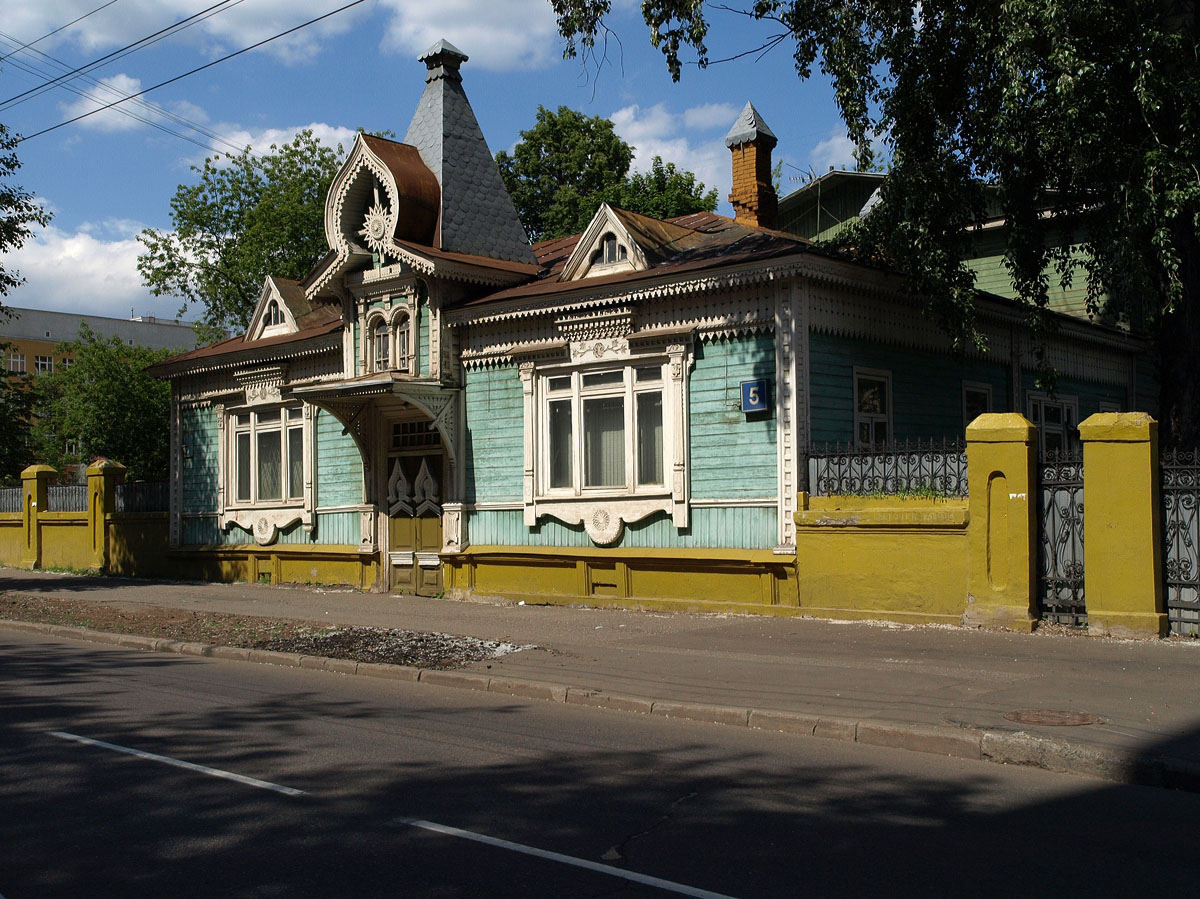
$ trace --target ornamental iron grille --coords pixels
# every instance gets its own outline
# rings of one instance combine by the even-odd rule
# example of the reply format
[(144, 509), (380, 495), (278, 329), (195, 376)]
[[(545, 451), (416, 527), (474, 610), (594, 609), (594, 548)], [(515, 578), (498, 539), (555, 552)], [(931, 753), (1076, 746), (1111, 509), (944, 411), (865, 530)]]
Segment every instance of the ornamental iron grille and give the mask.
[(1039, 596), (1042, 619), (1053, 623), (1082, 627), (1087, 623), (1084, 589), (1084, 470), (1081, 450), (1077, 449), (1045, 450), (1038, 459), (1039, 493)]
[(955, 497), (966, 497), (968, 493), (968, 476), (965, 444), (961, 441), (922, 441), (918, 440), (883, 444), (867, 447), (837, 444), (811, 446), (808, 453), (808, 484), (813, 496), (850, 495), (901, 495), (910, 494)]
[(1169, 625), (1172, 632), (1195, 636), (1200, 634), (1200, 558), (1197, 551), (1200, 546), (1200, 449), (1163, 451), (1160, 459), (1160, 474), (1163, 542), (1164, 546), (1163, 571)]

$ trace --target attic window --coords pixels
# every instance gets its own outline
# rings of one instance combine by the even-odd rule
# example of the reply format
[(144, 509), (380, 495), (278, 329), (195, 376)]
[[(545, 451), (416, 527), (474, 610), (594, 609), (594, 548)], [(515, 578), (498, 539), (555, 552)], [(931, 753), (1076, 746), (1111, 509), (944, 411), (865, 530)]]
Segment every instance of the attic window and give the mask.
[(623, 244), (619, 244), (616, 237), (611, 233), (606, 233), (602, 239), (600, 246), (593, 255), (591, 261), (591, 266), (604, 265), (609, 265), (627, 260), (628, 256), (627, 248)]
[(276, 301), (272, 300), (267, 308), (265, 316), (265, 323), (266, 327), (271, 327), (284, 324), (284, 319), (282, 311)]

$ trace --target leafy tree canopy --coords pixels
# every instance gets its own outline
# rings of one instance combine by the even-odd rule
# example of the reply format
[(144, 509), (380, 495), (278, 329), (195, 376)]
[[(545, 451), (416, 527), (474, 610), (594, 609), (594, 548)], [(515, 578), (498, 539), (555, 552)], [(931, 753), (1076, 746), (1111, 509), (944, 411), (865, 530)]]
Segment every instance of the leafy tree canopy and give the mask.
[(496, 162), (522, 222), (534, 242), (578, 233), (585, 229), (602, 201), (658, 218), (716, 209), (716, 190), (707, 193), (692, 173), (679, 170), (655, 156), (650, 173), (628, 176), (635, 149), (616, 135), (612, 122), (600, 117), (589, 117), (562, 105), (555, 112), (539, 106), (535, 127), (521, 132), (521, 140), (510, 154), (504, 150), (496, 154)]
[[(1006, 260), (1015, 286), (1031, 312), (1045, 308), (1050, 279), (1085, 278), (1093, 311), (1157, 333), (1163, 389), (1160, 417), (1175, 439), (1200, 442), (1200, 367), (1193, 362), (1200, 340), (1200, 63), (1196, 5), (1188, 0), (982, 0), (978, 2), (863, 0), (753, 0), (741, 12), (763, 23), (763, 47), (782, 42), (791, 47), (798, 76), (806, 79), (816, 67), (831, 78), (838, 107), (864, 162), (869, 164), (873, 136), (882, 134), (891, 162), (881, 202), (849, 239), (859, 253), (901, 268), (959, 344), (981, 341), (972, 317), (974, 278), (962, 263), (968, 249), (966, 229), (993, 211), (1006, 221)], [(673, 77), (680, 78), (685, 53), (707, 66), (708, 9), (696, 0), (644, 0), (643, 15)], [(611, 0), (552, 0), (569, 55), (592, 53)], [(1045, 239), (1049, 227), (1070, 231), (1067, 241)], [(1048, 316), (1030, 315), (1035, 327), (1049, 327)], [(1085, 251), (1071, 257), (1072, 241)]]
[[(15, 150), (19, 139), (0, 123), (0, 258), (7, 252), (17, 249), (31, 236), (30, 226), (35, 224), (45, 226), (49, 221), (50, 215), (38, 201), (26, 191), (8, 180), (21, 166)], [(24, 282), (17, 271), (8, 269), (0, 262), (0, 297), (6, 297), (12, 289)], [(0, 315), (4, 314), (4, 307), (0, 303)]]
[(13, 345), (0, 342), (0, 484), (16, 481), (21, 471), (33, 461), (30, 443), (30, 421), (32, 410), (32, 395), (29, 375), (10, 371), (7, 364), (8, 349)]
[[(34, 378), (36, 398), (33, 440), (38, 460), (59, 469), (68, 464), (85, 464), (100, 456), (125, 464), (128, 480), (158, 480), (167, 478), (169, 467), (170, 386), (147, 373), (146, 368), (181, 351), (125, 345), (117, 336), (106, 340), (83, 324), (76, 341), (57, 345), (56, 352), (74, 356), (74, 364)], [(72, 452), (66, 451), (70, 440)]]
[(343, 159), (342, 149), (323, 146), (311, 131), (303, 130), (289, 144), (272, 145), (269, 153), (255, 157), (247, 147), (241, 154), (207, 158), (202, 167), (192, 167), (200, 175), (197, 185), (179, 185), (171, 202), (171, 231), (144, 230), (138, 238), (147, 249), (137, 259), (144, 284), (156, 295), (171, 295), (204, 307), (201, 330), (202, 339), (217, 339), (229, 330), (246, 327), (267, 276), (302, 278), (327, 250), (324, 238), (324, 204), (328, 189)]

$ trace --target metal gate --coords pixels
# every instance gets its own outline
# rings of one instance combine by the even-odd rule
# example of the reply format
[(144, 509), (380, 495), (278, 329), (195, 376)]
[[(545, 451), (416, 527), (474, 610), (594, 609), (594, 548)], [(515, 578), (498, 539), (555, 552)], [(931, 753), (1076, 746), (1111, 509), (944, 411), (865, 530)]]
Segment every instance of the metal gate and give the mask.
[(1084, 470), (1081, 449), (1046, 450), (1038, 459), (1039, 493), (1039, 569), (1039, 599), (1042, 619), (1050, 622), (1083, 627), (1087, 622), (1084, 592)]
[(1197, 511), (1200, 504), (1200, 450), (1186, 451), (1165, 451), (1160, 458), (1160, 473), (1162, 516), (1162, 528), (1164, 547), (1163, 567), (1166, 602), (1171, 632), (1194, 635), (1200, 634), (1200, 518)]

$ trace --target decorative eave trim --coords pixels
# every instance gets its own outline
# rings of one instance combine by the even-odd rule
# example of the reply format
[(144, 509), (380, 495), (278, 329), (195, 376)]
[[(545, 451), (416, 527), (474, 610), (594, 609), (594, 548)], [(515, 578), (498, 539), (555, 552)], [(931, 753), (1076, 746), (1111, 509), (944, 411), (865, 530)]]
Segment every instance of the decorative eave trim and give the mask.
[[(219, 371), (269, 365), (273, 363), (319, 355), (336, 350), (340, 355), (342, 347), (342, 333), (340, 329), (331, 333), (310, 339), (291, 349), (280, 349), (273, 352), (265, 352), (275, 348), (257, 348), (263, 355), (258, 359), (247, 358), (245, 354), (256, 349), (252, 344), (243, 349), (236, 350), (227, 355), (198, 360), (194, 366), (188, 365), (165, 375), (168, 380), (172, 380)], [(229, 358), (236, 354), (237, 358)]]
[(491, 269), (485, 266), (431, 258), (413, 251), (397, 243), (393, 243), (389, 252), (418, 273), (430, 277), (494, 287), (509, 287), (528, 279), (528, 275)]
[(647, 284), (625, 281), (605, 286), (591, 284), (586, 280), (572, 283), (573, 289), (550, 296), (504, 301), (482, 311), (478, 306), (463, 307), (446, 313), (445, 318), (450, 326), (475, 325), (642, 300), (666, 298), (695, 293), (704, 293), (766, 283), (783, 278), (799, 276), (842, 286), (852, 286), (873, 293), (887, 294), (895, 275), (809, 255), (765, 262), (749, 263), (725, 271), (692, 275), (666, 274)]

